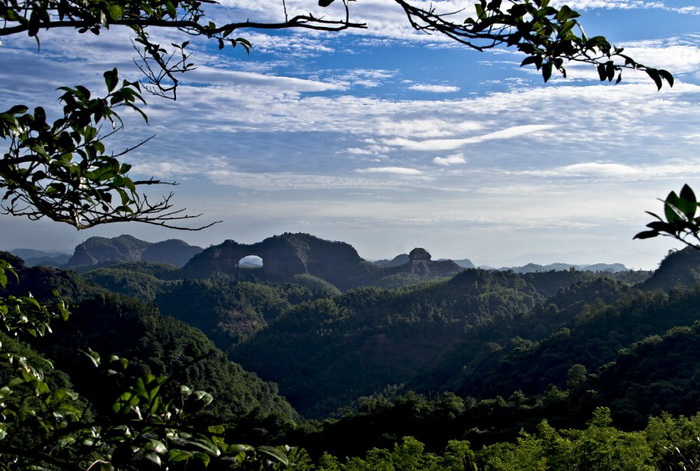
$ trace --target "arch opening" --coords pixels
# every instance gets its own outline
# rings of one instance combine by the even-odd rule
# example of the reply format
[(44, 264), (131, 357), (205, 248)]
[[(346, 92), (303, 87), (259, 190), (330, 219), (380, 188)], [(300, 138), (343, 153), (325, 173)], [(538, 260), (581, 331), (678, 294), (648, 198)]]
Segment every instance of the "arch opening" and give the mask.
[(243, 269), (260, 269), (264, 267), (264, 262), (263, 258), (257, 255), (249, 255), (242, 258), (238, 261), (238, 268)]

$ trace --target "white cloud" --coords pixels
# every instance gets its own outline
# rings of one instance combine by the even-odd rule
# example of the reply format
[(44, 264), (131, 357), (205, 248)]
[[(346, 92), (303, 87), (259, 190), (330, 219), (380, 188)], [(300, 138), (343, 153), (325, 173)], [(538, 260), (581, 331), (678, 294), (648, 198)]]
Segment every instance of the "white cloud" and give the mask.
[[(622, 42), (618, 45), (624, 47), (624, 53), (632, 57), (638, 62), (653, 67), (670, 71), (677, 78), (686, 74), (692, 74), (700, 71), (700, 38), (696, 35), (685, 35), (670, 38)], [(575, 76), (579, 78), (596, 79), (597, 73), (593, 67), (583, 65), (569, 66), (569, 70), (576, 70)], [(627, 82), (633, 79), (650, 84), (649, 79), (645, 73), (626, 70), (623, 74), (623, 79)]]
[[(479, 131), (483, 128), (484, 124), (473, 119), (453, 120), (442, 119), (438, 117), (429, 116), (425, 116), (419, 119), (393, 119), (379, 118), (376, 129), (378, 134), (382, 136), (390, 136), (422, 138), (437, 137), (447, 137), (467, 132)], [(446, 107), (450, 107), (449, 103), (434, 102), (433, 115), (438, 107), (442, 105)], [(417, 104), (420, 102), (413, 102)]]
[(409, 89), (417, 91), (421, 91), (435, 93), (452, 93), (457, 92), (461, 89), (456, 86), (440, 85), (420, 84), (416, 84), (409, 87)]
[(336, 71), (328, 81), (338, 83), (347, 88), (355, 86), (359, 86), (367, 88), (374, 88), (379, 86), (396, 75), (396, 71), (392, 71), (380, 69), (350, 69), (339, 75)]
[(289, 56), (288, 59), (296, 58), (296, 59), (312, 57), (321, 54), (326, 54), (335, 52), (334, 48), (330, 46), (328, 41), (325, 41), (321, 38), (311, 36), (298, 31), (285, 35), (284, 40), (280, 40), (279, 36), (271, 35), (256, 31), (241, 33), (248, 40), (252, 43), (251, 55), (254, 57), (259, 53)]
[(567, 5), (573, 9), (582, 11), (592, 9), (606, 9), (610, 10), (617, 9), (623, 10), (642, 9), (656, 9), (669, 11), (683, 14), (700, 15), (700, 7), (688, 5), (686, 6), (674, 6), (668, 5), (668, 1), (640, 0), (553, 0), (551, 6), (560, 7), (563, 5)]
[[(367, 29), (349, 29), (345, 34), (367, 38), (365, 45), (379, 46), (394, 43), (417, 42), (436, 47), (460, 47), (450, 39), (438, 34), (432, 35), (424, 34), (413, 29), (407, 21), (403, 9), (396, 3), (384, 0), (365, 0), (361, 2), (353, 2), (349, 3), (350, 20), (367, 24)], [(700, 14), (700, 7), (692, 5), (670, 6), (666, 2), (650, 0), (554, 0), (551, 5), (559, 7), (565, 4), (576, 10), (582, 11), (593, 10), (623, 10), (656, 9), (694, 15)], [(283, 21), (284, 11), (282, 3), (277, 0), (241, 1), (228, 0), (222, 4), (228, 8), (217, 8), (213, 11), (220, 11), (221, 21), (232, 17), (249, 18), (255, 21)], [(297, 36), (315, 39), (306, 44), (301, 40), (293, 40), (291, 44), (281, 44), (273, 39), (258, 41), (260, 48), (266, 52), (275, 50), (307, 54), (324, 47), (323, 41), (317, 39), (319, 32), (301, 31)], [(321, 8), (306, 0), (286, 0), (287, 13), (290, 17), (297, 14), (312, 14), (325, 19), (344, 19), (345, 13), (342, 2), (336, 2), (328, 8)], [(458, 13), (460, 21), (475, 14), (472, 2), (465, 2), (461, 0), (442, 0), (430, 2), (420, 0), (411, 2), (426, 9), (434, 8), (439, 13)]]
[(663, 2), (658, 1), (636, 0), (556, 0), (552, 2), (552, 6), (559, 7), (566, 4), (575, 10), (598, 9), (622, 9), (655, 8), (663, 8), (664, 6)]
[(417, 169), (401, 167), (373, 167), (371, 168), (367, 168), (354, 170), (358, 173), (372, 173), (389, 174), (410, 176), (421, 175), (424, 173)]
[(354, 148), (348, 148), (344, 150), (346, 151), (345, 152), (352, 154), (363, 155), (373, 155), (376, 153), (370, 149)]
[(585, 162), (549, 169), (519, 172), (520, 174), (544, 177), (577, 177), (599, 179), (652, 180), (662, 180), (679, 177), (688, 178), (698, 178), (700, 174), (700, 162), (696, 163), (679, 161), (672, 161), (664, 165), (646, 165), (634, 166), (620, 163), (600, 162)]
[(311, 80), (267, 74), (220, 69), (207, 66), (200, 66), (187, 77), (187, 83), (214, 85), (231, 87), (249, 87), (258, 90), (268, 88), (273, 88), (287, 93), (306, 92), (340, 91), (345, 89), (344, 85)]
[(453, 154), (446, 157), (434, 157), (433, 162), (439, 165), (448, 166), (453, 165), (462, 164), (466, 163), (466, 159), (462, 153), (456, 153), (458, 154)]
[[(549, 237), (558, 244), (580, 237), (609, 239), (611, 230), (621, 234), (610, 246), (620, 247), (646, 222), (644, 209), (654, 210), (655, 198), (700, 178), (698, 147), (700, 87), (692, 84), (692, 75), (700, 73), (700, 36), (689, 36), (625, 43), (626, 52), (644, 63), (669, 69), (680, 78), (675, 87), (658, 92), (644, 75), (636, 85), (629, 74), (621, 86), (573, 86), (570, 80), (534, 86), (525, 73), (506, 80), (501, 75), (516, 69), (518, 61), (503, 55), (483, 67), (469, 59), (445, 63), (464, 76), (456, 80), (426, 66), (425, 44), (451, 44), (437, 36), (415, 35), (393, 1), (367, 0), (350, 3), (351, 8), (370, 23), (371, 29), (326, 37), (309, 31), (275, 36), (243, 31), (241, 35), (253, 39), (255, 47), (249, 59), (239, 49), (218, 54), (196, 40), (192, 43), (199, 70), (184, 76), (177, 104), (149, 98), (150, 127), (143, 129), (127, 119), (129, 133), (158, 137), (126, 158), (140, 175), (188, 181), (176, 189), (179, 199), (195, 211), (230, 221), (225, 236), (253, 227), (264, 227), (263, 237), (303, 225), (309, 233), (331, 225), (368, 239), (366, 227), (382, 227), (381, 239), (394, 240), (388, 229), (397, 230), (396, 240), (418, 225), (434, 233), (457, 235), (432, 242), (454, 247), (468, 257), (471, 250), (496, 251), (516, 245), (519, 252)], [(102, 86), (101, 71), (114, 59), (126, 74), (133, 55), (127, 38), (106, 32), (99, 37), (45, 34), (40, 54), (31, 40), (6, 41), (0, 51), (0, 63), (12, 64), (12, 68), (0, 68), (0, 101), (7, 106), (19, 101), (55, 103), (55, 86), (75, 83)], [(242, 6), (254, 12), (250, 19), (281, 18), (281, 1), (230, 0), (217, 14), (247, 19)], [(406, 94), (407, 87), (428, 87), (422, 83), (448, 83), (459, 88), (459, 97)], [(313, 2), (287, 0), (291, 11), (317, 10)], [(492, 234), (506, 234), (514, 228), (532, 231), (533, 237), (521, 239), (521, 230), (512, 236), (513, 244)], [(403, 61), (392, 51), (381, 50), (385, 45), (407, 44)], [(637, 8), (634, 1), (608, 2), (608, 8)], [(576, 77), (597, 79), (595, 69), (585, 67)], [(469, 166), (464, 155), (454, 150), (469, 145)], [(439, 8), (456, 6), (458, 2), (435, 2)], [(551, 234), (536, 232), (544, 226), (558, 230)], [(481, 67), (479, 75), (470, 75), (470, 67)], [(580, 2), (584, 8), (594, 8), (594, 2)]]
[(676, 11), (680, 13), (696, 15), (700, 15), (700, 7), (692, 6), (684, 6), (686, 7), (682, 7), (674, 9), (674, 11)]
[[(305, 174), (288, 172), (272, 173), (252, 173), (223, 170), (204, 171), (204, 176), (218, 185), (233, 186), (242, 189), (247, 189), (259, 191), (277, 191), (326, 190), (383, 190), (394, 187), (401, 187), (409, 184), (399, 180), (390, 182), (385, 179), (378, 179), (350, 176)], [(386, 173), (400, 175), (418, 175), (422, 173), (411, 169), (378, 169), (378, 172), (357, 170), (358, 173)]]
[(391, 139), (384, 140), (385, 144), (397, 146), (416, 151), (427, 150), (451, 150), (459, 148), (469, 144), (475, 144), (490, 140), (505, 139), (509, 139), (523, 135), (527, 135), (549, 130), (558, 127), (555, 125), (520, 125), (486, 134), (467, 138), (457, 139), (434, 139), (419, 141), (401, 138)]
[(251, 172), (232, 169), (227, 157), (206, 157), (174, 163), (164, 161), (138, 162), (134, 167), (134, 172), (170, 181), (190, 181), (203, 178), (218, 185), (231, 186), (241, 189), (260, 191), (341, 190), (384, 190), (414, 185), (416, 179), (406, 180), (388, 180), (382, 175), (393, 175), (414, 177), (424, 175), (422, 171), (416, 169), (403, 167), (379, 167), (356, 169), (354, 173), (367, 175), (366, 177), (351, 175), (327, 175), (286, 171), (276, 172)]
[[(370, 142), (367, 147), (353, 147), (347, 148), (342, 151), (349, 154), (371, 156), (381, 156), (393, 150), (391, 147), (377, 145)], [(341, 151), (338, 152), (341, 153)]]

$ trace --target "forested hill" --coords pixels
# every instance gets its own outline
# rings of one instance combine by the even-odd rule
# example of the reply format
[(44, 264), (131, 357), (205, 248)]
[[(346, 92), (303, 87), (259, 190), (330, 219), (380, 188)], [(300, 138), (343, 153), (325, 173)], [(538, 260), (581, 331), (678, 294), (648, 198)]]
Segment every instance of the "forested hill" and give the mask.
[[(26, 353), (40, 363), (49, 360), (55, 365), (54, 379), (80, 393), (90, 404), (89, 414), (100, 414), (102, 407), (110, 408), (115, 399), (114, 394), (135, 378), (147, 373), (171, 376), (169, 387), (177, 388), (181, 385), (211, 393), (218, 400), (198, 418), (205, 423), (224, 424), (239, 437), (255, 442), (266, 442), (282, 435), (299, 420), (299, 416), (271, 383), (266, 382), (231, 361), (200, 331), (172, 318), (162, 316), (155, 305), (114, 293), (87, 282), (73, 272), (41, 267), (28, 268), (16, 257), (0, 252), (2, 259), (8, 260), (17, 272), (19, 282), (10, 283), (6, 294), (25, 295), (28, 291), (39, 300), (52, 300), (59, 296), (68, 303), (71, 314), (67, 322), (53, 321), (51, 334), (45, 337), (26, 337)], [(129, 360), (129, 368), (120, 374), (109, 370), (111, 355)], [(104, 368), (94, 368), (87, 352), (100, 355), (104, 361)], [(0, 342), (10, 341), (4, 333), (0, 333)]]
[(357, 397), (382, 389), (385, 385), (406, 382), (463, 335), (464, 330), (477, 325), (494, 316), (504, 318), (521, 314), (534, 306), (540, 298), (534, 288), (515, 275), (474, 270), (462, 273), (451, 280), (404, 291), (396, 291), (368, 288), (352, 291), (344, 295), (303, 304), (288, 311), (275, 322), (233, 350), (233, 357), (264, 377), (275, 378), (286, 395), (302, 412), (318, 416), (327, 414)]
[[(310, 274), (297, 274), (278, 281), (268, 279), (257, 269), (212, 270), (210, 279), (200, 272), (196, 278), (187, 278), (188, 267), (182, 270), (156, 264), (132, 263), (97, 269), (84, 276), (106, 288), (156, 303), (163, 314), (178, 318), (202, 330), (220, 348), (245, 367), (280, 385), (281, 390), (303, 414), (322, 418), (360, 396), (380, 391), (388, 385), (403, 384), (418, 391), (453, 390), (484, 398), (492, 391), (481, 386), (465, 386), (464, 375), (473, 372), (479, 377), (492, 374), (501, 358), (544, 339), (573, 320), (588, 302), (598, 299), (608, 304), (649, 276), (645, 272), (601, 273), (567, 270), (518, 274), (511, 272), (474, 269), (462, 270), (452, 278), (440, 277), (427, 282), (419, 270), (425, 268), (430, 255), (417, 248), (412, 260), (400, 267), (374, 268), (364, 282), (399, 288), (388, 289), (375, 286), (343, 292), (326, 280)], [(237, 260), (249, 249), (230, 255), (241, 246), (231, 241), (222, 246), (212, 247), (193, 260), (214, 258), (220, 266), (226, 259)], [(289, 237), (274, 244), (285, 246), (295, 239), (297, 245), (317, 243), (316, 239)], [(348, 250), (353, 263), (359, 259)]]
[(114, 238), (92, 237), (77, 246), (65, 266), (70, 267), (90, 266), (104, 262), (112, 263), (141, 261), (157, 263), (165, 263), (177, 266), (182, 266), (194, 256), (202, 251), (202, 247), (192, 246), (179, 239), (174, 239), (153, 243), (141, 240), (129, 235), (123, 235)]
[[(670, 254), (655, 272), (596, 273), (572, 269), (529, 273), (468, 269), (455, 275), (421, 281), (420, 277), (397, 277), (395, 273), (374, 279), (395, 283), (395, 289), (370, 286), (343, 291), (326, 280), (305, 272), (280, 280), (259, 278), (256, 268), (189, 278), (172, 265), (135, 262), (96, 269), (83, 277), (103, 287), (98, 289), (73, 273), (47, 268), (20, 269), (24, 287), (43, 298), (56, 288), (76, 304), (71, 322), (54, 328), (59, 341), (32, 342), (33, 348), (56, 361), (80, 390), (103, 395), (85, 375), (84, 357), (73, 352), (95, 346), (136, 358), (137, 367), (157, 372), (176, 372), (192, 359), (206, 357), (184, 377), (218, 393), (226, 405), (212, 413), (236, 422), (243, 433), (270, 435), (288, 433), (299, 418), (280, 394), (307, 418), (343, 417), (314, 430), (286, 435), (287, 439), (314, 449), (354, 453), (411, 435), (437, 448), (456, 436), (481, 444), (515, 437), (521, 428), (531, 429), (544, 418), (559, 427), (583, 426), (597, 406), (611, 406), (612, 419), (627, 428), (642, 428), (650, 415), (666, 410), (680, 415), (697, 413), (698, 359), (693, 342), (698, 334), (700, 288), (695, 282), (700, 263), (695, 252), (685, 250)], [(430, 255), (418, 250), (410, 263), (420, 266)], [(141, 298), (137, 300), (104, 292), (104, 288)]]
[[(460, 387), (462, 375), (469, 373), (468, 364), (480, 372), (484, 367), (478, 362), (492, 359), (493, 352), (509, 352), (519, 341), (530, 342), (544, 338), (573, 319), (588, 296), (599, 291), (612, 300), (629, 286), (624, 283), (587, 272), (565, 271), (522, 275), (473, 269), (464, 271), (451, 279), (399, 290), (367, 288), (297, 306), (285, 313), (267, 327), (233, 349), (232, 358), (267, 378), (278, 382), (283, 393), (305, 414), (324, 416), (356, 397), (378, 391), (387, 385), (407, 383), (420, 390), (447, 390)], [(551, 301), (558, 301), (563, 307), (556, 307)]]
[(657, 289), (668, 291), (678, 287), (684, 287), (693, 286), (700, 283), (700, 251), (689, 247), (679, 251), (672, 251), (660, 262), (659, 267), (647, 281), (643, 285), (644, 289), (650, 290)]

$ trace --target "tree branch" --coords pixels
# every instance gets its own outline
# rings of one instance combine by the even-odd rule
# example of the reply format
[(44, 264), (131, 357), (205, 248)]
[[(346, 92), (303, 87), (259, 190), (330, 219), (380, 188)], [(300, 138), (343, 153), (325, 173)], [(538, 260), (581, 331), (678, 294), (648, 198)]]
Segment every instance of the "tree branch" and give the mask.
[[(210, 27), (193, 20), (167, 20), (151, 18), (118, 20), (110, 21), (106, 26), (121, 26), (145, 28), (150, 27), (179, 28), (190, 34), (196, 33), (210, 38), (223, 33), (230, 33), (237, 30), (244, 29), (273, 30), (299, 28), (323, 31), (340, 31), (352, 28), (367, 29), (366, 23), (358, 23), (345, 20), (327, 20), (309, 15), (298, 15), (283, 22), (271, 23), (266, 23), (250, 21), (228, 23), (222, 26)], [(41, 29), (71, 28), (88, 30), (95, 27), (104, 26), (98, 22), (87, 20), (51, 20), (39, 24)], [(0, 36), (8, 36), (31, 31), (31, 26), (27, 24), (20, 24), (13, 26), (7, 26), (0, 28)]]

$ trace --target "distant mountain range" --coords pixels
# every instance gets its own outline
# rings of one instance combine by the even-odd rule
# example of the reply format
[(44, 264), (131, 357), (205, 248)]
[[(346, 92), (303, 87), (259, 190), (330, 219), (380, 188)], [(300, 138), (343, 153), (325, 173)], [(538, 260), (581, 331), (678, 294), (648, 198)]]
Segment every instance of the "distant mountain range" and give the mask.
[(71, 256), (69, 253), (63, 252), (58, 252), (46, 251), (24, 248), (26, 249), (16, 249), (9, 252), (17, 256), (24, 260), (27, 266), (39, 266), (37, 265), (60, 267), (65, 266), (68, 262)]
[(77, 246), (72, 255), (66, 253), (45, 251), (30, 249), (16, 249), (9, 252), (24, 259), (25, 263), (29, 266), (45, 265), (66, 268), (70, 268), (115, 262), (143, 262), (164, 263), (181, 267), (195, 255), (203, 251), (202, 247), (192, 246), (179, 239), (172, 239), (153, 243), (144, 241), (129, 235), (122, 235), (114, 238), (92, 237)]
[(546, 265), (542, 265), (531, 263), (529, 263), (520, 267), (507, 267), (499, 269), (502, 271), (510, 270), (516, 273), (534, 273), (552, 271), (559, 271), (568, 270), (572, 268), (582, 271), (603, 272), (617, 273), (618, 272), (628, 271), (628, 269), (625, 265), (618, 263), (608, 264), (602, 263), (587, 265), (577, 265), (562, 263), (554, 263)]
[(141, 240), (129, 235), (122, 235), (114, 238), (92, 237), (77, 246), (72, 257), (68, 261), (64, 267), (73, 267), (87, 265), (92, 265), (108, 261), (131, 262), (142, 261), (158, 263), (165, 263), (177, 266), (183, 266), (195, 255), (203, 251), (202, 247), (192, 246), (181, 240), (175, 239), (152, 243)]
[[(390, 260), (383, 259), (374, 261), (371, 263), (384, 267), (393, 267), (402, 265), (409, 262), (409, 254), (404, 253), (397, 256)], [(476, 268), (474, 264), (468, 259), (462, 259), (458, 260), (450, 260), (463, 268)], [(441, 259), (438, 261), (447, 260), (445, 259)]]
[[(250, 245), (239, 244), (234, 241), (227, 241), (206, 251), (201, 247), (190, 245), (180, 239), (172, 239), (153, 243), (144, 241), (129, 235), (122, 235), (114, 238), (92, 237), (77, 246), (72, 255), (54, 251), (44, 251), (26, 248), (11, 250), (10, 253), (23, 258), (28, 266), (43, 265), (69, 268), (84, 267), (115, 262), (144, 262), (165, 263), (179, 267), (183, 267), (193, 262), (189, 269), (203, 262), (191, 260), (197, 255), (208, 257), (211, 263), (221, 263), (220, 255), (212, 256), (212, 254), (227, 250), (242, 254), (247, 251), (241, 258), (225, 263), (238, 268), (259, 268), (264, 267), (266, 257), (262, 255), (272, 244), (280, 247), (286, 244), (293, 248), (294, 257), (304, 260), (311, 247), (325, 246), (319, 251), (336, 260), (343, 259), (348, 260), (348, 254), (352, 254), (352, 265), (366, 261), (360, 257), (351, 245), (341, 242), (331, 242), (306, 234), (285, 234), (269, 238), (259, 243)], [(498, 268), (498, 270), (510, 270), (516, 273), (530, 273), (566, 270), (573, 268), (584, 271), (603, 272), (619, 272), (629, 270), (621, 263), (584, 265), (578, 264), (556, 263), (545, 265), (529, 263), (523, 266)], [(476, 268), (470, 259), (428, 261), (434, 272), (444, 275), (466, 268)], [(403, 253), (393, 258), (368, 262), (372, 265), (384, 268), (399, 267), (410, 263), (410, 254)], [(258, 255), (260, 259), (252, 259), (247, 255)], [(310, 272), (307, 265), (302, 273)], [(312, 266), (314, 261), (307, 260)], [(198, 269), (209, 270), (200, 266)], [(297, 261), (303, 265), (305, 261)], [(480, 268), (497, 269), (491, 267)], [(442, 264), (439, 269), (437, 264)]]

